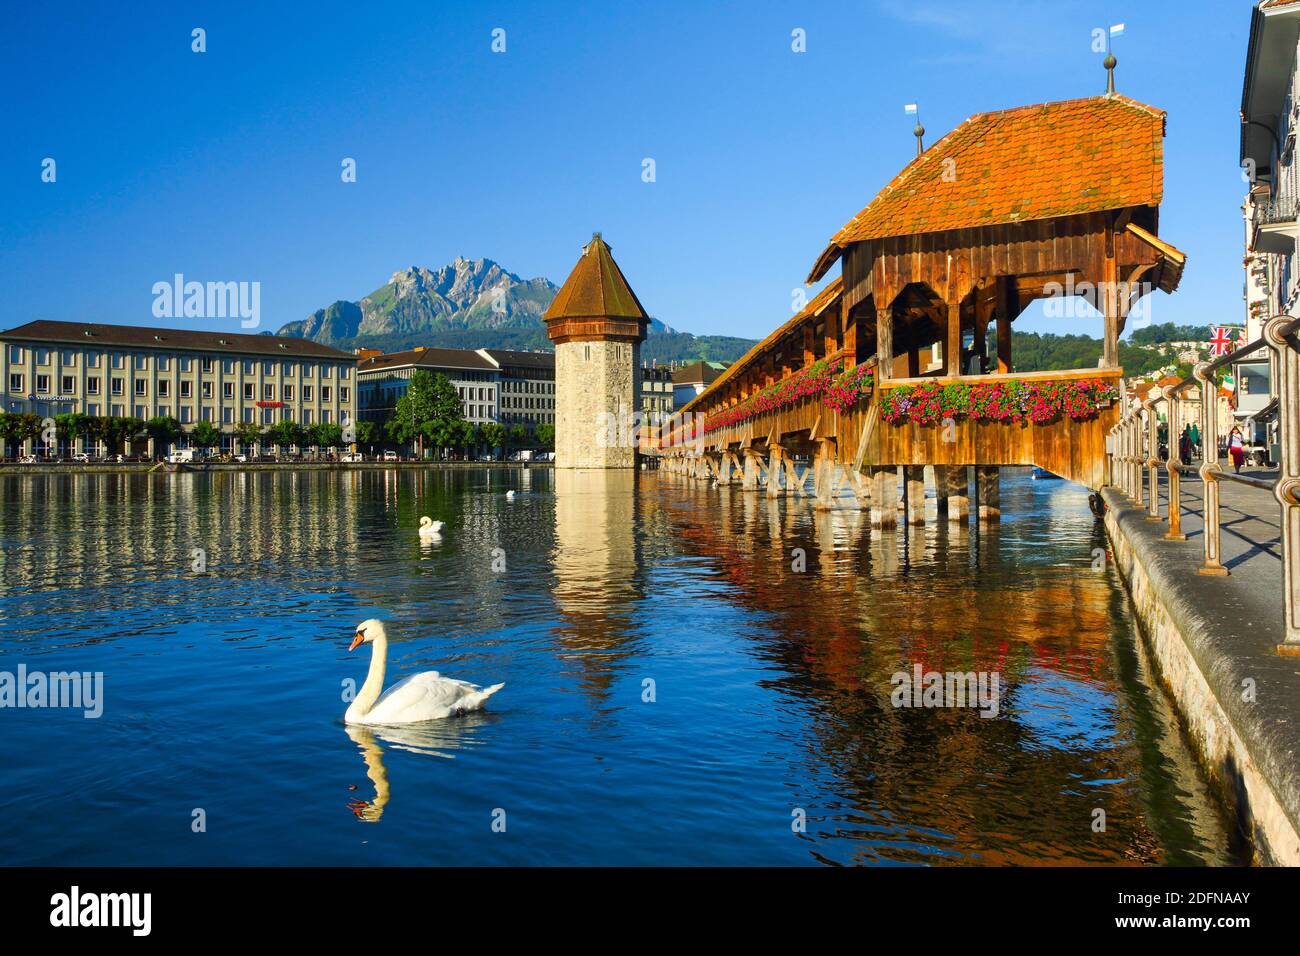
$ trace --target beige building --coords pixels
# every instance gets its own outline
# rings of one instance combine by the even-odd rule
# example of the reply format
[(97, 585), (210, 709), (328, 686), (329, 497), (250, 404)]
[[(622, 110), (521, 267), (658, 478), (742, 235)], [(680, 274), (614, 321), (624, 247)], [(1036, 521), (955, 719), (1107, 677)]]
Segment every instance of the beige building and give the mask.
[[(39, 320), (0, 333), (0, 383), (4, 389), (4, 412), (33, 412), (43, 417), (66, 412), (134, 418), (174, 417), (187, 433), (201, 420), (222, 430), (222, 451), (234, 451), (239, 443), (233, 431), (240, 423), (255, 423), (263, 428), (283, 420), (306, 425), (331, 422), (346, 427), (356, 421), (355, 358), (349, 354), (302, 338)], [(25, 442), (19, 454), (45, 453), (41, 440)], [(79, 437), (74, 446), (56, 450), (66, 454), (90, 450)], [(151, 454), (164, 454), (165, 449), (149, 449)]]
[(641, 405), (640, 343), (645, 340), (649, 319), (599, 233), (595, 234), (544, 316), (549, 336), (556, 346), (556, 468), (632, 468), (636, 466), (635, 419)]

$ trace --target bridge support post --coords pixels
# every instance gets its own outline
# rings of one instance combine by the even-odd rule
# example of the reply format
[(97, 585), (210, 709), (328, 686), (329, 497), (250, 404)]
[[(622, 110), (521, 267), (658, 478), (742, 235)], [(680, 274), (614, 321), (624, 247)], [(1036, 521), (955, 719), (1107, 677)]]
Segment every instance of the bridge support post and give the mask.
[(784, 448), (778, 444), (769, 445), (768, 467), (767, 469), (768, 477), (766, 493), (767, 498), (774, 499), (782, 495), (781, 478), (783, 470)]
[(758, 459), (759, 454), (753, 447), (745, 447), (743, 451), (744, 457), (744, 463), (742, 483), (742, 491), (758, 491), (759, 467)]
[(1001, 518), (1000, 497), (1000, 467), (995, 465), (982, 465), (976, 467), (976, 479), (978, 483), (979, 512), (978, 519), (981, 523), (1000, 523)]
[(897, 466), (871, 466), (870, 474), (871, 523), (872, 527), (884, 529), (897, 527), (898, 477)]
[(869, 477), (854, 467), (845, 465), (846, 473), (850, 486), (860, 510), (870, 511), (872, 503), (872, 491), (873, 485)]
[(731, 483), (731, 464), (729, 455), (727, 451), (723, 450), (718, 456), (717, 466), (718, 472), (717, 487), (725, 487)]
[(924, 466), (905, 465), (905, 492), (907, 503), (907, 524), (912, 525), (923, 525), (925, 521), (925, 491)]
[(783, 461), (786, 472), (786, 486), (785, 490), (788, 497), (806, 494), (804, 486), (807, 475), (806, 471), (801, 474), (794, 460), (787, 455)]
[(940, 500), (941, 511), (946, 511), (948, 521), (953, 524), (964, 524), (969, 520), (970, 508), (968, 469), (964, 464), (951, 466), (936, 466), (936, 483)]
[(833, 506), (835, 494), (838, 489), (838, 480), (836, 454), (837, 442), (833, 439), (823, 439), (819, 441), (814, 467), (814, 486), (816, 498), (815, 510), (830, 510)]

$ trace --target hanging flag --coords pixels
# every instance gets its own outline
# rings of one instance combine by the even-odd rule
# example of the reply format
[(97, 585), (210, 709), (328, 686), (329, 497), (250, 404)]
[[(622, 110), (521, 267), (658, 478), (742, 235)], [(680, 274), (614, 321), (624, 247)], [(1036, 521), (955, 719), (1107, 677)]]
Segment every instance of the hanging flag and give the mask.
[(1222, 381), (1222, 388), (1229, 393), (1235, 393), (1235, 378), (1230, 374), (1225, 374)]
[(1125, 31), (1125, 24), (1123, 23), (1111, 25), (1109, 32), (1112, 38), (1122, 36)]
[(1245, 347), (1250, 344), (1247, 335), (1247, 329), (1242, 329), (1239, 333), (1236, 346), (1239, 350)]
[(917, 104), (913, 103), (914, 104), (905, 104), (905, 113), (910, 115), (914, 115), (918, 113), (918, 108)]
[(1232, 343), (1230, 335), (1231, 329), (1219, 327), (1212, 327), (1209, 345), (1212, 356), (1223, 356), (1229, 354), (1232, 350)]

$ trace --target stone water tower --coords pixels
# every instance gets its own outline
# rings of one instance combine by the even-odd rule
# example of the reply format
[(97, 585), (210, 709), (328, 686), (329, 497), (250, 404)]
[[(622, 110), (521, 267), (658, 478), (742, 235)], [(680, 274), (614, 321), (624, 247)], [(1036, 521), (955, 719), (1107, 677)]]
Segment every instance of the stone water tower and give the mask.
[(635, 468), (636, 462), (633, 423), (640, 406), (640, 344), (645, 338), (649, 319), (599, 233), (595, 233), (543, 318), (556, 350), (556, 409), (555, 464), (557, 468)]

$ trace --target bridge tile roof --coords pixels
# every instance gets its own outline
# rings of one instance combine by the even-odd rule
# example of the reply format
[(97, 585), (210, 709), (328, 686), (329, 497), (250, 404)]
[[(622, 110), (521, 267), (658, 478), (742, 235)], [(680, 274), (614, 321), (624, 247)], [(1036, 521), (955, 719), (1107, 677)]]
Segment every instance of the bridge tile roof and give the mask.
[(1165, 112), (1116, 93), (1095, 97), (1028, 106), (974, 115), (906, 166), (878, 195), (834, 236), (809, 275), (809, 283), (822, 277), (847, 245), (866, 240), (1052, 218), (1137, 206), (1157, 206), (1162, 198)]

